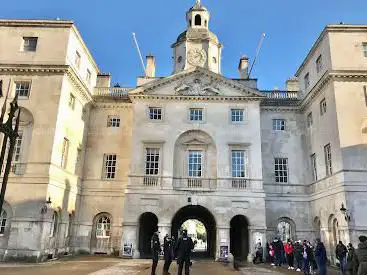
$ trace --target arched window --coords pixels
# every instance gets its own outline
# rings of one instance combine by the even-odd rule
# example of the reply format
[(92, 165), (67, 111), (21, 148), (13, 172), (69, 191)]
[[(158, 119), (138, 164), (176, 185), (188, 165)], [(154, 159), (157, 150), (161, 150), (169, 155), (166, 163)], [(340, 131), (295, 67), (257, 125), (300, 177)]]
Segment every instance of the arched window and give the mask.
[(282, 241), (286, 241), (289, 239), (294, 240), (295, 236), (295, 226), (293, 222), (293, 221), (288, 218), (284, 218), (280, 219), (277, 225), (277, 232), (278, 236)]
[(3, 210), (0, 216), (0, 235), (4, 235), (5, 234), (5, 230), (7, 218), (7, 212), (6, 214), (5, 210)]
[(111, 225), (110, 218), (105, 215), (103, 215), (97, 220), (96, 229), (96, 237), (99, 238), (108, 238), (110, 237)]
[(332, 234), (333, 232), (333, 237), (334, 245), (336, 246), (338, 242), (340, 239), (339, 224), (337, 219), (335, 217), (332, 224), (333, 226), (332, 230), (333, 230)]
[(197, 26), (201, 26), (201, 16), (200, 15), (196, 15), (195, 18), (195, 25)]
[(58, 215), (56, 211), (54, 211), (52, 218), (52, 220), (50, 228), (50, 236), (53, 237), (56, 235), (58, 226)]

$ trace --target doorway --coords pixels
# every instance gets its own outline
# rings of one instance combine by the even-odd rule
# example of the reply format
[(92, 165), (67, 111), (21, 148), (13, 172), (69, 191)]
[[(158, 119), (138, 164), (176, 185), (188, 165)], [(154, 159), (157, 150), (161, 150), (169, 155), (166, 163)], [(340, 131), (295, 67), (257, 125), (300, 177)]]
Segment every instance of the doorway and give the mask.
[[(180, 209), (175, 215), (172, 221), (172, 230), (171, 234), (177, 239), (179, 236), (180, 230), (184, 228), (186, 229), (190, 229), (191, 234), (197, 234), (194, 237), (198, 238), (198, 235), (202, 235), (200, 237), (201, 242), (199, 247), (198, 245), (194, 250), (193, 257), (196, 258), (215, 258), (216, 242), (216, 224), (215, 219), (211, 212), (204, 207), (198, 206), (189, 205)], [(186, 228), (184, 227), (191, 226), (191, 228)]]
[(248, 222), (246, 217), (242, 215), (238, 215), (234, 217), (233, 217), (231, 221), (230, 222), (230, 251), (236, 260), (241, 261), (246, 261), (249, 251), (249, 239)]
[(152, 255), (151, 250), (151, 240), (153, 235), (158, 229), (158, 219), (156, 215), (152, 213), (148, 212), (142, 214), (139, 220), (139, 246), (140, 258), (151, 258)]

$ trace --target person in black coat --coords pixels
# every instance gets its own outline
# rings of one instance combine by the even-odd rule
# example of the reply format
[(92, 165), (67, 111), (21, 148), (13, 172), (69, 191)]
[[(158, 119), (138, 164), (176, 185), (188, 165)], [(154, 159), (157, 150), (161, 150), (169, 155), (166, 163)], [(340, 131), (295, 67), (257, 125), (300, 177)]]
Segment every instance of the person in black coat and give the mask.
[(315, 258), (320, 275), (327, 275), (327, 259), (326, 250), (324, 245), (319, 238), (317, 239), (316, 240), (317, 245), (316, 243), (315, 253), (314, 251)]
[(170, 266), (173, 260), (174, 254), (174, 245), (175, 247), (174, 237), (169, 237), (168, 233), (164, 238), (163, 250), (164, 252), (164, 258), (163, 275), (168, 275), (170, 274), (169, 271)]
[(159, 255), (161, 251), (161, 247), (159, 237), (159, 231), (156, 231), (153, 235), (151, 241), (152, 259), (153, 263), (152, 264), (152, 268), (151, 275), (156, 275), (156, 268), (158, 264), (159, 259)]
[(190, 271), (191, 256), (192, 250), (193, 250), (195, 245), (191, 238), (192, 237), (188, 237), (187, 230), (183, 230), (182, 235), (178, 240), (177, 243), (175, 250), (175, 256), (177, 257), (178, 269), (178, 275), (182, 275), (183, 267), (185, 264), (185, 275), (189, 275)]
[(275, 265), (277, 266), (281, 266), (283, 260), (282, 251), (284, 251), (284, 247), (282, 241), (281, 241), (276, 237), (273, 242), (272, 245), (274, 247), (275, 253)]

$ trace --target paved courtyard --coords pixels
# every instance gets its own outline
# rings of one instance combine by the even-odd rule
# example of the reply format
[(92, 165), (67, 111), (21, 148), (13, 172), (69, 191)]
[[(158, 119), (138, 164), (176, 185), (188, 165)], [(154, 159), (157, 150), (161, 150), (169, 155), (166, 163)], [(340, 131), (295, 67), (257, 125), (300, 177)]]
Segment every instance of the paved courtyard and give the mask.
[[(38, 264), (0, 264), (0, 274), (3, 275), (76, 275), (151, 275), (151, 261), (147, 260), (126, 260), (118, 258), (95, 256), (86, 256), (68, 260), (64, 260)], [(241, 271), (234, 271), (220, 263), (209, 261), (194, 261), (191, 275), (234, 275), (238, 274), (251, 275), (269, 274), (270, 275), (293, 274), (299, 274), (293, 271), (289, 271), (283, 268), (273, 268), (268, 265), (252, 266), (242, 268)], [(170, 271), (173, 275), (177, 274), (177, 264), (174, 262), (171, 267)], [(163, 262), (161, 261), (157, 269), (157, 275), (161, 275)], [(338, 274), (333, 272), (330, 274)]]

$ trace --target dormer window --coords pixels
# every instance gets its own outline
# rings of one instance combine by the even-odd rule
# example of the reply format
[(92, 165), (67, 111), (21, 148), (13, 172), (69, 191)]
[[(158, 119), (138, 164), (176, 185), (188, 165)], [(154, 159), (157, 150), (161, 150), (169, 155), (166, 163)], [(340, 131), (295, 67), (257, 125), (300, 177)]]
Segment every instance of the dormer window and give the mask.
[(199, 14), (195, 16), (195, 26), (201, 26), (201, 17)]

